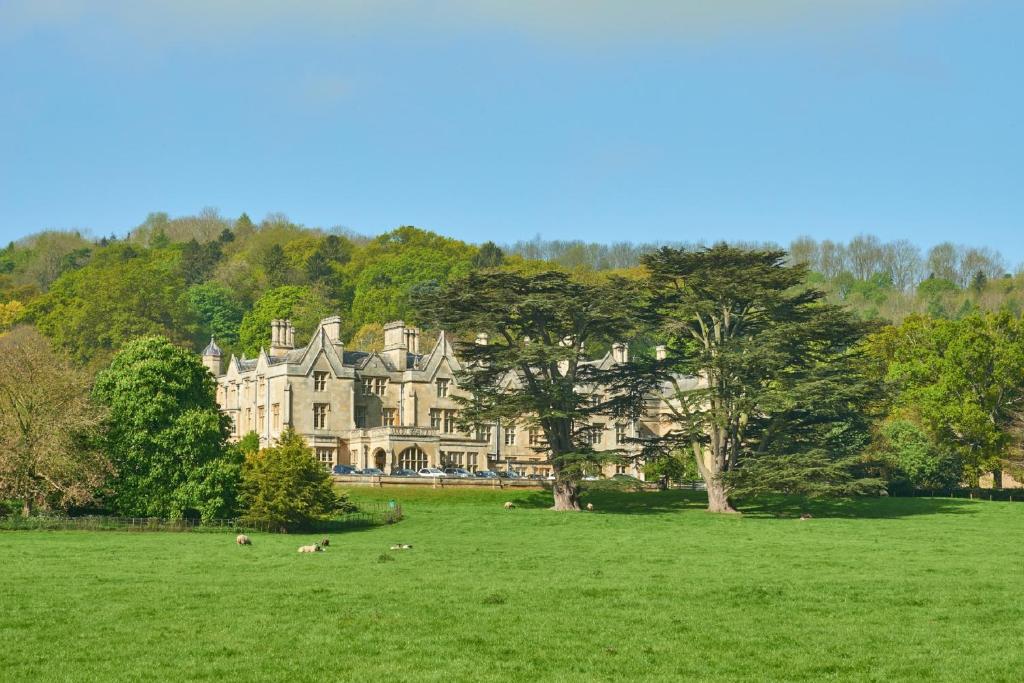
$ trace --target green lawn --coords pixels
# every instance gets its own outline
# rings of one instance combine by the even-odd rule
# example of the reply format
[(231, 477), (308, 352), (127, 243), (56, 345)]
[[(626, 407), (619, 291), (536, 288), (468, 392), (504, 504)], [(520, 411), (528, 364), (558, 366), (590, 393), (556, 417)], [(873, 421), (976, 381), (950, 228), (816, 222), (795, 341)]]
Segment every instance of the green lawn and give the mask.
[[(693, 493), (592, 494), (596, 512), (573, 514), (548, 512), (544, 493), (412, 489), (354, 490), (355, 500), (401, 499), (407, 518), (398, 525), (334, 535), (327, 553), (300, 556), (295, 549), (316, 536), (255, 534), (253, 547), (237, 547), (226, 534), (97, 532), (0, 532), (0, 677), (4, 680), (252, 680), (425, 681), (768, 680), (951, 680), (1017, 681), (1024, 678), (1024, 504), (935, 499), (882, 499), (817, 511), (810, 522), (758, 513), (726, 518), (703, 513)], [(388, 551), (394, 541), (414, 544), (411, 552)], [(520, 508), (506, 512), (500, 504), (512, 494)]]

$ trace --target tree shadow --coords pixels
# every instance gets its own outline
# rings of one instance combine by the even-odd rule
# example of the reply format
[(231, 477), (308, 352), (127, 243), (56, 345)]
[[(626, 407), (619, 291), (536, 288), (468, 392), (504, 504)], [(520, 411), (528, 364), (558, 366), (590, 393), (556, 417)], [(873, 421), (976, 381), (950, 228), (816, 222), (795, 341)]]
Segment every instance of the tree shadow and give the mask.
[(762, 518), (797, 518), (804, 514), (824, 518), (896, 519), (915, 516), (945, 514), (974, 514), (978, 512), (979, 502), (954, 498), (864, 497), (826, 500), (822, 499), (812, 500), (780, 496), (743, 501), (739, 508), (746, 516)]
[[(896, 519), (915, 516), (945, 514), (977, 514), (980, 502), (954, 498), (935, 498), (867, 497), (827, 500), (811, 500), (779, 496), (740, 501), (738, 508), (744, 517), (793, 519), (809, 513), (813, 518)], [(707, 500), (705, 492), (684, 490), (656, 491), (627, 491), (595, 490), (584, 491), (581, 497), (581, 504), (593, 503), (595, 513), (634, 515), (661, 514), (688, 510), (699, 511), (706, 509)], [(545, 509), (553, 506), (550, 490), (518, 491), (515, 496), (509, 498), (517, 507), (527, 509)]]
[[(586, 490), (581, 493), (581, 505), (593, 504), (595, 512), (610, 514), (627, 514), (631, 515), (660, 514), (690, 509), (697, 510), (705, 508), (707, 503), (706, 498), (702, 492), (677, 490), (669, 491), (646, 491), (608, 490)], [(551, 490), (523, 492), (518, 496), (510, 499), (517, 507), (531, 509), (551, 508), (553, 504)]]

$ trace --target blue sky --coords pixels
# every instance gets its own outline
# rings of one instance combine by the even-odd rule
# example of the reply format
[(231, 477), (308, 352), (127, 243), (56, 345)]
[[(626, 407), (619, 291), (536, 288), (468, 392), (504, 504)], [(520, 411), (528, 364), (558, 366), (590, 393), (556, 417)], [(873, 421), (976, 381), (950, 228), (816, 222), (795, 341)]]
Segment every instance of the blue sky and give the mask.
[(425, 1), (353, 0), (242, 1), (6, 0), (0, 4), (0, 240), (48, 228), (85, 228), (96, 234), (125, 231), (154, 210), (179, 215), (214, 206), (227, 216), (281, 212), (306, 225), (342, 226), (371, 234), (409, 223), (471, 241), (509, 242), (534, 236), (597, 240), (772, 240), (783, 243), (800, 234), (843, 240), (862, 232), (929, 245), (944, 240), (999, 248), (1013, 264), (1024, 261), (1024, 87), (1024, 2), (976, 0), (703, 0)]

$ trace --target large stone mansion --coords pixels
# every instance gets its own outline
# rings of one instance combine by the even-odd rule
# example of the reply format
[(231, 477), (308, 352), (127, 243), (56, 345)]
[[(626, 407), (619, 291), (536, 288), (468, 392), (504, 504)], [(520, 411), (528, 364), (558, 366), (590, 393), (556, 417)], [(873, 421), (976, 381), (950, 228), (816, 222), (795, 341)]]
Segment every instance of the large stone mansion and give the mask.
[[(273, 444), (288, 426), (304, 437), (324, 465), (349, 464), (359, 468), (376, 467), (387, 473), (398, 468), (461, 466), (469, 470), (510, 469), (526, 474), (550, 474), (551, 468), (543, 451), (543, 431), (514, 424), (487, 424), (468, 434), (458, 431), (456, 420), (459, 406), (453, 399), (458, 391), (456, 375), (462, 368), (447, 335), (442, 331), (430, 352), (420, 354), (420, 331), (397, 320), (384, 326), (384, 351), (368, 352), (345, 349), (340, 337), (341, 319), (335, 316), (322, 320), (306, 346), (296, 348), (292, 323), (286, 320), (272, 321), (270, 350), (261, 349), (257, 359), (231, 358), (222, 371), (222, 353), (213, 340), (202, 354), (204, 364), (216, 376), (218, 406), (233, 419), (233, 440), (256, 431), (263, 446)], [(627, 437), (636, 435), (638, 429), (656, 428), (657, 417), (637, 423), (595, 421), (592, 439), (595, 449), (623, 448)], [(610, 353), (594, 362), (605, 365), (628, 360), (628, 346), (618, 343)], [(604, 474), (626, 473), (643, 476), (633, 465), (609, 465)], [(486, 335), (479, 335), (477, 343), (487, 343)]]

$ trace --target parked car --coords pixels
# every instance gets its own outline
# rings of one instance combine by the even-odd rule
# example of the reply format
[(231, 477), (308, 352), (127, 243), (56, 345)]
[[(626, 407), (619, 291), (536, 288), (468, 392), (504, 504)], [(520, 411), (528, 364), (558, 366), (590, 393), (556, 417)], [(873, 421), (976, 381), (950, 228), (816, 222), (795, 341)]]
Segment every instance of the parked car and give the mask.
[(383, 476), (384, 472), (377, 468), (363, 468), (356, 473), (362, 476)]
[(449, 477), (456, 478), (471, 478), (473, 475), (469, 471), (459, 467), (450, 467), (444, 469), (444, 474)]
[(526, 476), (526, 479), (533, 480), (544, 480), (545, 478), (546, 477), (542, 474), (536, 473), (531, 473)]
[(332, 473), (336, 475), (349, 475), (354, 474), (358, 471), (354, 467), (347, 465), (341, 464), (337, 464), (332, 469)]
[(517, 472), (513, 470), (506, 470), (504, 471), (500, 471), (497, 473), (500, 478), (515, 479), (521, 479), (524, 477)]
[(409, 469), (400, 468), (392, 471), (390, 476), (399, 477), (412, 477), (417, 475), (417, 471)]
[(437, 468), (431, 467), (426, 467), (418, 470), (417, 472), (417, 476), (424, 477), (446, 477), (445, 473), (441, 470)]
[(491, 479), (495, 479), (499, 478), (499, 474), (496, 472), (488, 470), (481, 470), (474, 473), (477, 478)]

